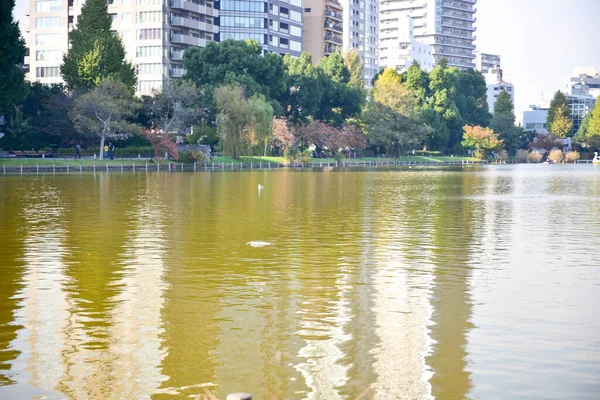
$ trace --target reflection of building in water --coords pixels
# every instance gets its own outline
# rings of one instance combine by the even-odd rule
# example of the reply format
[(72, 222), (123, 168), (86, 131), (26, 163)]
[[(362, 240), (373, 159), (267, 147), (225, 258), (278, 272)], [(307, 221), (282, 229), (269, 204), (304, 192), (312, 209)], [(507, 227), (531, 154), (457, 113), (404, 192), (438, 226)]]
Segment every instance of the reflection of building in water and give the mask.
[(65, 278), (63, 259), (65, 252), (64, 239), (65, 231), (61, 223), (64, 213), (59, 193), (55, 187), (44, 187), (26, 196), (26, 204), (22, 212), (28, 230), (24, 239), (24, 270), (21, 308), (16, 314), (17, 320), (26, 328), (19, 335), (21, 339), (14, 344), (17, 348), (24, 346), (20, 358), (31, 376), (27, 383), (18, 381), (18, 385), (30, 384), (44, 391), (52, 392), (65, 373), (65, 367), (60, 353), (65, 347), (64, 330), (68, 322), (68, 304), (64, 290)]
[[(2, 333), (0, 337), (0, 386), (14, 384), (12, 365), (21, 352), (13, 343), (17, 337), (19, 331), (22, 331), (23, 327), (20, 322), (16, 320), (16, 314), (22, 306), (21, 298), (17, 295), (22, 288), (22, 279), (25, 272), (24, 259), (24, 245), (21, 234), (22, 229), (25, 225), (24, 214), (22, 210), (24, 206), (23, 202), (9, 200), (8, 196), (0, 196), (0, 241), (1, 245), (0, 258), (0, 267), (2, 274), (0, 281), (0, 329)], [(0, 192), (8, 193), (7, 179), (0, 179)], [(18, 198), (21, 193), (13, 190), (12, 194)], [(20, 186), (26, 190), (26, 186)]]
[(161, 338), (164, 332), (161, 313), (165, 302), (164, 295), (166, 284), (163, 279), (165, 266), (163, 259), (166, 245), (164, 235), (165, 226), (163, 221), (164, 205), (161, 201), (159, 191), (146, 186), (146, 193), (138, 200), (138, 209), (130, 215), (135, 224), (126, 243), (126, 251), (123, 255), (122, 279), (116, 284), (121, 287), (121, 293), (114, 299), (118, 306), (114, 307), (110, 334), (113, 339), (112, 351), (115, 355), (114, 369), (124, 376), (136, 377), (133, 379), (121, 379), (113, 391), (118, 397), (134, 399), (146, 397), (153, 393), (167, 378), (161, 374), (160, 365), (168, 349), (163, 348)]
[(430, 335), (434, 342), (432, 353), (426, 360), (434, 375), (430, 380), (433, 396), (438, 399), (466, 399), (471, 389), (471, 379), (467, 367), (467, 335), (472, 326), (470, 321), (472, 309), (470, 294), (471, 269), (470, 264), (472, 239), (474, 235), (473, 230), (476, 225), (472, 200), (465, 198), (470, 193), (463, 193), (464, 188), (477, 186), (472, 182), (464, 180), (475, 179), (476, 175), (466, 174), (444, 175), (444, 184), (437, 180), (436, 197), (431, 209), (432, 217), (432, 238), (433, 252), (432, 261), (435, 265), (434, 275), (435, 279), (431, 291), (431, 304), (434, 310), (432, 316), (433, 324), (430, 329)]

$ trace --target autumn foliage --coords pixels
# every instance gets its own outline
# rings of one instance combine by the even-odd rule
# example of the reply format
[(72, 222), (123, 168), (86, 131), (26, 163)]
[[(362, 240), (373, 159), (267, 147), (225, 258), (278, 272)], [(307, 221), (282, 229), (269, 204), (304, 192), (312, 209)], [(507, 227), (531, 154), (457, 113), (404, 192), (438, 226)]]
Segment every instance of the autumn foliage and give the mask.
[(175, 160), (179, 160), (179, 155), (176, 143), (172, 140), (159, 128), (152, 127), (154, 128), (147, 128), (142, 131), (142, 136), (151, 142), (155, 155), (156, 159), (160, 160), (165, 153), (166, 153)]
[(311, 121), (310, 123), (300, 126), (296, 130), (296, 136), (301, 143), (308, 147), (314, 145), (319, 148), (325, 148), (332, 151), (347, 149), (365, 148), (366, 142), (359, 128), (353, 125), (348, 124), (344, 124), (340, 127), (331, 126), (321, 121)]
[(492, 129), (479, 126), (473, 126), (465, 125), (463, 128), (464, 133), (462, 143), (463, 147), (476, 150), (476, 155), (480, 158), (484, 158), (492, 151), (500, 151), (503, 147), (503, 140), (499, 139)]

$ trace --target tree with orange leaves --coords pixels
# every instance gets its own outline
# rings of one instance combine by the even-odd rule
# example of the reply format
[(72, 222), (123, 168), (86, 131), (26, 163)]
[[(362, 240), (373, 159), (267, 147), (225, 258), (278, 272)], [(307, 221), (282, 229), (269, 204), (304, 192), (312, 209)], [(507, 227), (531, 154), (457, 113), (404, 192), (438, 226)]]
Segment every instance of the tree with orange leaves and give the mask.
[(472, 126), (466, 125), (462, 128), (464, 132), (463, 137), (462, 146), (469, 149), (475, 149), (475, 154), (477, 158), (481, 159), (487, 156), (490, 152), (503, 150), (504, 145), (503, 140), (499, 139), (492, 129), (479, 126)]

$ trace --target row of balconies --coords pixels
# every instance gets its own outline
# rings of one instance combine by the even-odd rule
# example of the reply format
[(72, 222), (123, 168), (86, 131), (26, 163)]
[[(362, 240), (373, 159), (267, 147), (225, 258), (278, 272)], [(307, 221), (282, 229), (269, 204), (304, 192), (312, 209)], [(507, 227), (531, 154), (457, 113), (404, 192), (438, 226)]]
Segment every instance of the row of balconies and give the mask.
[(462, 29), (474, 32), (476, 30), (471, 23), (464, 22), (460, 22), (446, 18), (442, 18), (441, 26), (445, 27), (456, 28)]
[(329, 55), (335, 53), (339, 48), (340, 50), (341, 46), (330, 44), (325, 44), (324, 47), (324, 53), (325, 55)]
[(205, 31), (214, 33), (218, 33), (218, 27), (212, 23), (204, 22), (199, 21), (194, 19), (176, 16), (171, 16), (170, 21), (171, 25), (185, 27), (197, 30)]
[(200, 38), (189, 35), (171, 33), (170, 37), (170, 41), (173, 43), (184, 44), (201, 47), (205, 47), (207, 40), (203, 38)]
[(171, 8), (184, 10), (202, 14), (213, 16), (219, 16), (219, 11), (213, 8), (212, 3), (208, 2), (203, 5), (197, 4), (190, 1), (182, 0), (171, 0), (169, 4)]
[(343, 40), (340, 36), (336, 35), (333, 34), (329, 32), (325, 32), (324, 36), (324, 40), (326, 41), (333, 42), (339, 44), (343, 44)]
[(475, 21), (476, 23), (476, 18), (472, 15), (468, 13), (455, 11), (444, 10), (441, 15), (444, 17), (450, 18), (457, 19), (474, 23)]
[(331, 7), (326, 7), (325, 11), (325, 15), (332, 18), (342, 21), (343, 18), (342, 13), (337, 12), (330, 8)]
[(325, 29), (329, 29), (335, 31), (342, 32), (343, 30), (343, 25), (339, 23), (326, 19), (324, 22), (324, 27)]
[(453, 9), (455, 10), (464, 11), (472, 13), (476, 13), (476, 8), (472, 6), (477, 3), (475, 1), (465, 0), (455, 1), (457, 0), (443, 0), (442, 5), (441, 3), (442, 8)]

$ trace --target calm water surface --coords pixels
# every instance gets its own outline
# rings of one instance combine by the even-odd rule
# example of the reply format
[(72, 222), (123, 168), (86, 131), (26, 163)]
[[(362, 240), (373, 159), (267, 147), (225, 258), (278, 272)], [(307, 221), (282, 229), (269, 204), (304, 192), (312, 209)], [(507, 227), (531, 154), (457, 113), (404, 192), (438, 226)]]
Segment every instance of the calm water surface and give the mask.
[[(230, 391), (250, 391), (258, 399), (599, 399), (600, 393), (600, 168), (592, 166), (520, 166), (449, 169), (293, 172), (143, 173), (0, 176), (0, 398), (153, 399), (191, 398), (211, 392), (223, 400)], [(267, 247), (251, 247), (249, 241), (271, 242)]]

